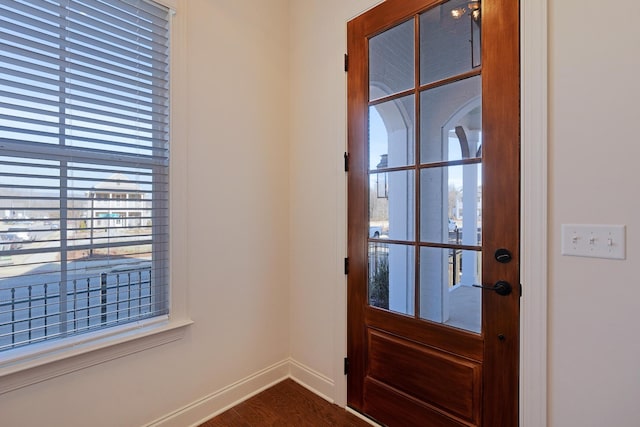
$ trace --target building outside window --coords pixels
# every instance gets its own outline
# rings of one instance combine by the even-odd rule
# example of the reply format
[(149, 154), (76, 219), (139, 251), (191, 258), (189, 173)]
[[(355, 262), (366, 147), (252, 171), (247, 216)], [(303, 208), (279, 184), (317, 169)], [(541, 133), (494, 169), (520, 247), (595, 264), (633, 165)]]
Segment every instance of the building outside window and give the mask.
[(152, 224), (151, 217), (151, 201), (146, 199), (140, 185), (132, 181), (125, 175), (118, 173), (110, 176), (107, 180), (96, 185), (88, 195), (91, 200), (91, 208), (86, 211), (85, 215), (90, 226), (93, 218), (93, 228), (106, 228), (114, 225), (131, 229)]

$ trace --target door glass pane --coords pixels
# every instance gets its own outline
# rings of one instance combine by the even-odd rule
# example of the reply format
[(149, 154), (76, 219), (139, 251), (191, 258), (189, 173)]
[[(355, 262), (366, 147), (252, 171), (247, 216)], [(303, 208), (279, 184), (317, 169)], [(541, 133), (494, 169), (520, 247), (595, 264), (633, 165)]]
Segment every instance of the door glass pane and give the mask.
[(465, 0), (451, 0), (422, 14), (420, 18), (420, 77), (422, 85), (430, 83), (470, 71), (475, 66), (480, 65), (479, 9), (475, 9), (476, 5), (479, 7), (480, 2)]
[(410, 20), (373, 37), (369, 41), (369, 83), (370, 89), (369, 100), (377, 99), (413, 88), (414, 84), (414, 20)]
[(482, 122), (481, 105), (481, 76), (476, 76), (425, 91), (421, 93), (421, 137), (420, 146), (422, 163), (450, 161), (480, 157), (481, 153)]
[(370, 170), (388, 167), (394, 167), (410, 165), (415, 163), (415, 111), (414, 95), (404, 97), (378, 104), (369, 108), (369, 166)]
[(415, 235), (415, 171), (396, 171), (392, 172), (371, 173), (370, 178), (369, 201), (369, 237), (374, 238), (388, 238), (394, 240), (413, 240)]
[(471, 285), (481, 284), (481, 252), (457, 249), (422, 247), (420, 254), (420, 318), (478, 333), (481, 328), (481, 312), (482, 290)]
[(460, 244), (473, 246), (481, 245), (482, 221), (482, 168), (480, 163), (464, 165), (428, 168), (421, 170), (420, 181), (421, 204), (420, 209), (420, 234), (422, 242)]
[(414, 315), (415, 287), (415, 246), (392, 244), (377, 241), (369, 243), (369, 305), (408, 315)]

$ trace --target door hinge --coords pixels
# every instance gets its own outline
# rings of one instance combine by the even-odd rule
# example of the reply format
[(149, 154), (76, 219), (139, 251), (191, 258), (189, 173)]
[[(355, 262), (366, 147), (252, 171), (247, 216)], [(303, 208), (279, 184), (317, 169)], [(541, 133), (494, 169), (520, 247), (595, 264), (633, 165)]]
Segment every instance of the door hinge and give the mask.
[(344, 71), (347, 72), (348, 72), (348, 64), (349, 66), (348, 58), (348, 54), (344, 54)]
[(521, 283), (519, 285), (519, 293), (520, 297), (522, 297), (523, 291), (523, 287)]
[(347, 172), (349, 171), (349, 155), (346, 151), (344, 154), (344, 171)]
[(344, 258), (344, 274), (347, 275), (349, 274), (349, 258)]
[(348, 375), (349, 373), (349, 361), (347, 357), (345, 357), (344, 360), (344, 375)]

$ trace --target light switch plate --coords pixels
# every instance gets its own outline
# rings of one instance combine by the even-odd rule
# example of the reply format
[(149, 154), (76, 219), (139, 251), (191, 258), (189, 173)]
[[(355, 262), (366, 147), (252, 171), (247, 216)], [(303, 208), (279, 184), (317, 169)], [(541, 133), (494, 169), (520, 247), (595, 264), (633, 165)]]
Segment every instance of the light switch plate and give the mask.
[(626, 243), (625, 238), (626, 230), (624, 225), (601, 225), (579, 224), (563, 224), (561, 232), (561, 255), (588, 257), (615, 259), (625, 259), (626, 255), (625, 251)]

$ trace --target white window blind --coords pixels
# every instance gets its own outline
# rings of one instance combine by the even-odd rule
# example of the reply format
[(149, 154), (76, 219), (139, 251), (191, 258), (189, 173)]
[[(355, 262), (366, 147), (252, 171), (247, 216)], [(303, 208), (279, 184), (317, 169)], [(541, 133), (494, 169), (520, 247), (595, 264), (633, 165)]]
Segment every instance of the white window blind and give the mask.
[(161, 6), (144, 0), (13, 0), (0, 3), (0, 352), (37, 342), (69, 336), (168, 314), (168, 287), (169, 55), (169, 11)]

